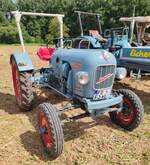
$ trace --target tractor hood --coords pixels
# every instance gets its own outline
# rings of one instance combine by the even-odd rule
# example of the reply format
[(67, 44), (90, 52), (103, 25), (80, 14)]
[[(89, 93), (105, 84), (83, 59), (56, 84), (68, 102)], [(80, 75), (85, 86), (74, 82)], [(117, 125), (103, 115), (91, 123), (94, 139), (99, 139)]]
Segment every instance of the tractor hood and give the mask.
[(107, 51), (99, 49), (94, 50), (92, 49), (60, 49), (56, 50), (53, 56), (52, 63), (56, 61), (56, 58), (60, 58), (63, 61), (67, 62), (71, 64), (80, 64), (84, 67), (91, 67), (95, 66), (96, 67), (102, 65), (116, 65), (116, 60), (113, 54), (112, 54)]
[[(92, 49), (57, 49), (54, 53), (52, 57), (52, 65), (55, 72), (55, 76), (60, 77), (62, 77), (62, 72), (67, 72), (65, 71), (69, 68), (68, 67), (64, 68), (62, 65), (66, 63), (71, 67), (71, 71), (70, 73), (69, 80), (70, 80), (68, 84), (71, 84), (69, 88), (69, 91), (71, 91), (76, 95), (87, 98), (93, 98), (95, 92), (97, 92), (97, 88), (99, 90), (101, 89), (108, 88), (111, 90), (115, 74), (116, 60), (113, 54), (112, 54), (107, 51), (99, 49), (94, 50)], [(89, 75), (89, 80), (88, 84), (84, 85), (79, 84), (78, 81), (77, 74), (80, 72), (85, 72)], [(104, 79), (101, 81), (105, 81), (106, 78), (107, 83), (103, 83), (97, 87), (96, 82), (99, 78)]]

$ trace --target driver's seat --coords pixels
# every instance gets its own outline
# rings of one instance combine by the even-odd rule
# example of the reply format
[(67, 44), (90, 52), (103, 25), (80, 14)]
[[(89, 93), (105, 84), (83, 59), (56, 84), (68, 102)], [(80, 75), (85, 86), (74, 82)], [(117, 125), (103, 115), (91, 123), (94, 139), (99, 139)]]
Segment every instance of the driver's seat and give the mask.
[(90, 35), (96, 38), (101, 42), (106, 43), (107, 41), (107, 39), (103, 38), (99, 33), (97, 30), (89, 30), (89, 35)]
[(47, 61), (51, 61), (51, 58), (56, 49), (54, 48), (40, 47), (37, 52), (37, 54), (41, 60)]

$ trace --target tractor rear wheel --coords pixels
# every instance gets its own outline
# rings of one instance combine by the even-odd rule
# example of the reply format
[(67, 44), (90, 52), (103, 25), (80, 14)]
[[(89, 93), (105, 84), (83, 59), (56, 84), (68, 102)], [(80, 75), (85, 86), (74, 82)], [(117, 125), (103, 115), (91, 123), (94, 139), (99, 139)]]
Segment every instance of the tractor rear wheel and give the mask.
[(31, 73), (29, 72), (19, 72), (17, 66), (16, 62), (14, 58), (12, 58), (11, 61), (12, 72), (13, 84), (16, 100), (17, 103), (20, 109), (26, 111), (31, 110), (33, 101), (33, 92), (31, 78)]
[(116, 91), (118, 94), (122, 94), (123, 96), (123, 108), (121, 112), (114, 111), (109, 113), (112, 121), (113, 122), (123, 128), (127, 130), (132, 131), (134, 129), (138, 127), (141, 122), (143, 118), (144, 110), (142, 103), (138, 96), (133, 92), (130, 90), (125, 89), (121, 89)]
[(63, 149), (63, 142), (64, 144), (63, 136), (63, 132), (60, 120), (56, 111), (56, 107), (55, 109), (51, 104), (47, 103), (43, 103), (38, 106), (39, 113), (38, 117), (39, 129), (40, 134), (43, 145), (46, 151), (50, 156), (52, 160), (55, 159), (62, 153)]

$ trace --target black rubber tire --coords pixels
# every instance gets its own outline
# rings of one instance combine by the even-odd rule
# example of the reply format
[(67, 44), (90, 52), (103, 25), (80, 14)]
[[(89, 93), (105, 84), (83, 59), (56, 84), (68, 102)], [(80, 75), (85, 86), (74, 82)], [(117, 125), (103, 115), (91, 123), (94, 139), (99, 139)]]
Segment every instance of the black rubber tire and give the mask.
[(42, 136), (41, 132), (40, 135), (40, 136), (44, 147), (46, 152), (50, 155), (51, 160), (52, 160), (56, 159), (60, 154), (61, 156), (62, 150), (63, 152), (64, 139), (63, 130), (62, 128), (60, 119), (59, 119), (57, 111), (55, 107), (49, 103), (43, 103), (38, 106), (39, 113), (38, 111), (38, 117), (39, 133), (40, 131), (40, 114), (41, 112), (45, 114), (43, 115), (48, 118), (48, 123), (50, 130), (51, 128), (52, 138), (52, 145), (51, 149), (47, 148), (47, 147), (44, 142)]
[[(18, 76), (20, 95), (21, 99), (18, 103), (17, 98), (16, 100), (18, 105), (20, 109), (24, 111), (28, 111), (32, 109), (33, 101), (34, 98), (32, 85), (31, 78), (32, 74), (29, 72), (19, 72), (17, 69)], [(14, 58), (11, 59), (11, 64), (15, 64), (17, 66), (16, 62)]]
[(129, 131), (131, 131), (138, 127), (142, 121), (144, 114), (144, 110), (143, 105), (140, 99), (135, 93), (130, 90), (126, 89), (120, 89), (116, 91), (116, 93), (121, 94), (124, 96), (122, 97), (127, 97), (129, 99), (133, 106), (134, 112), (133, 111), (134, 116), (132, 121), (128, 124), (121, 123), (118, 118), (117, 113), (118, 112), (113, 111), (115, 112), (111, 112), (109, 113), (110, 115), (111, 121), (123, 128)]

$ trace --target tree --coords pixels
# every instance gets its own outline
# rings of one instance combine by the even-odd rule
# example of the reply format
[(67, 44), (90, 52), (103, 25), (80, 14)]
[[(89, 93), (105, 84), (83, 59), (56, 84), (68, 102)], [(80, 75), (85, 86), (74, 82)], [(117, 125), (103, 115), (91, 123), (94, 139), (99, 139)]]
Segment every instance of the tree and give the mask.
[[(59, 30), (60, 27), (59, 22), (57, 18), (52, 18), (49, 24), (48, 30), (48, 34), (46, 36), (46, 41), (50, 43), (52, 43), (53, 40), (57, 38), (60, 38), (60, 28)], [(69, 37), (69, 31), (68, 27), (64, 24), (63, 25), (63, 33), (64, 37)]]
[[(10, 22), (6, 24), (0, 24), (0, 43), (6, 43), (8, 44), (19, 43), (19, 38), (16, 26), (14, 21), (13, 20), (10, 24)], [(31, 38), (27, 32), (22, 24), (21, 25), (22, 31), (24, 38), (25, 42), (31, 42)]]
[[(133, 12), (133, 7), (136, 6), (136, 16), (141, 15), (142, 16), (150, 15), (150, 0), (74, 0), (33, 0), (12, 0), (0, 0), (0, 21), (1, 25), (0, 29), (2, 29), (0, 33), (1, 37), (5, 35), (6, 37), (6, 28), (8, 31), (8, 23), (12, 26), (8, 33), (15, 36), (15, 31), (11, 30), (11, 29), (15, 29), (16, 25), (11, 22), (7, 17), (7, 13), (13, 10), (17, 9), (21, 11), (37, 12), (52, 13), (56, 13), (65, 14), (64, 23), (67, 28), (67, 34), (73, 37), (80, 35), (80, 31), (77, 14), (73, 13), (76, 10), (91, 12), (96, 12), (101, 14), (101, 18), (102, 26), (103, 31), (108, 28), (115, 27), (122, 25), (119, 21), (120, 17), (128, 16), (132, 16)], [(59, 30), (57, 25), (56, 21), (52, 21), (52, 25), (49, 25), (49, 21), (51, 24), (50, 18), (40, 17), (22, 17), (21, 20), (23, 30), (25, 35), (24, 38), (26, 42), (37, 42), (50, 40), (56, 37), (59, 37)], [(88, 29), (93, 29), (97, 27), (97, 23), (95, 17), (88, 17), (82, 16), (85, 34), (88, 34)], [(15, 41), (14, 37), (11, 38), (13, 39), (6, 42)], [(4, 42), (6, 38), (0, 39), (0, 40)], [(2, 36), (2, 32), (4, 33)]]

